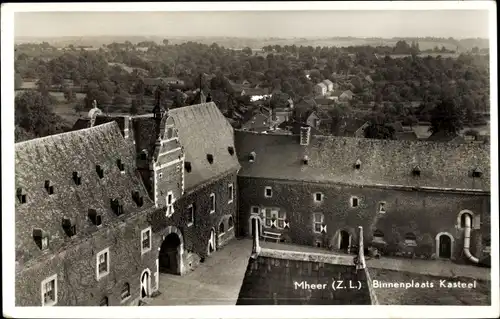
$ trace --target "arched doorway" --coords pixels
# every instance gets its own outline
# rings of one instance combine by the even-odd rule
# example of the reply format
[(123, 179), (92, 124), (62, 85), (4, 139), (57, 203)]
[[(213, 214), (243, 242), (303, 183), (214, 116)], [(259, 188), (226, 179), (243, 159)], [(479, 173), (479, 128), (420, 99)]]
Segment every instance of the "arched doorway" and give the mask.
[(141, 278), (141, 299), (146, 298), (150, 296), (150, 273), (149, 269), (147, 269), (142, 273)]
[(438, 258), (446, 258), (448, 259), (452, 257), (453, 247), (453, 239), (451, 235), (447, 233), (441, 233), (436, 236), (436, 254)]
[(162, 244), (160, 249), (159, 256), (159, 271), (164, 273), (179, 274), (181, 273), (180, 265), (181, 253), (181, 242), (180, 238), (178, 234), (174, 232), (167, 235)]
[(351, 235), (345, 230), (341, 230), (339, 236), (339, 249), (344, 252), (348, 253), (350, 246), (351, 239)]
[(207, 254), (210, 255), (216, 250), (216, 236), (215, 229), (212, 228), (210, 232), (210, 234), (207, 249)]

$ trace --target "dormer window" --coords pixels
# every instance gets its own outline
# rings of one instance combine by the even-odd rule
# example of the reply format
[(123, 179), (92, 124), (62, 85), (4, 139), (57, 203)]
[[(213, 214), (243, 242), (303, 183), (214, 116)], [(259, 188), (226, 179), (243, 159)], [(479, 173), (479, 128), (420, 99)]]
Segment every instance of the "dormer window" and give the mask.
[(64, 217), (62, 221), (62, 226), (66, 234), (70, 237), (76, 235), (76, 225), (74, 221), (69, 218)]
[(211, 154), (207, 154), (207, 159), (210, 164), (212, 164), (214, 160), (213, 155)]
[(81, 176), (77, 171), (73, 172), (73, 180), (76, 185), (81, 185)]
[(17, 194), (16, 195), (20, 203), (23, 204), (27, 202), (27, 197), (22, 188), (18, 188), (17, 190)]
[(267, 186), (266, 188), (265, 186), (265, 190), (264, 194), (265, 198), (271, 198), (273, 193), (272, 191), (272, 187)]
[(54, 193), (54, 189), (53, 184), (52, 186), (49, 180), (46, 180), (44, 186), (49, 195), (52, 195)]
[(38, 228), (33, 230), (33, 237), (37, 245), (42, 251), (48, 249), (49, 245), (49, 237), (47, 233), (41, 229)]
[(91, 220), (94, 225), (99, 226), (102, 224), (102, 215), (97, 213), (98, 212), (94, 209), (89, 209), (88, 214), (89, 219)]
[(189, 161), (185, 162), (184, 161), (184, 165), (185, 169), (188, 173), (191, 172), (192, 169), (191, 162), (187, 162)]
[(124, 173), (125, 171), (124, 163), (122, 163), (121, 159), (118, 159), (117, 161), (117, 165), (121, 172)]
[(133, 191), (132, 193), (132, 197), (134, 201), (137, 205), (138, 207), (142, 207), (143, 205), (143, 198), (138, 191)]
[(420, 168), (419, 166), (415, 166), (412, 171), (413, 176), (415, 177), (419, 177), (421, 172)]
[(229, 153), (232, 157), (234, 154), (234, 147), (230, 146), (229, 145), (228, 150)]
[(481, 168), (477, 168), (473, 170), (472, 175), (475, 178), (481, 178), (483, 173), (480, 169)]
[(379, 210), (378, 208), (379, 213), (385, 213), (386, 211), (385, 207), (386, 203), (384, 202), (380, 202), (379, 205)]
[(304, 156), (302, 161), (304, 165), (308, 165), (309, 159), (310, 158), (306, 155)]
[(255, 152), (251, 152), (249, 155), (249, 159), (248, 157), (249, 162), (253, 163), (254, 162), (256, 157), (256, 153)]
[(358, 170), (361, 168), (361, 162), (359, 159), (355, 162), (354, 167), (357, 171)]
[(111, 206), (116, 215), (119, 216), (123, 214), (123, 202), (119, 199), (113, 199), (111, 202)]
[(104, 170), (100, 165), (96, 165), (96, 171), (98, 175), (98, 176), (101, 180), (104, 176)]
[(142, 150), (139, 156), (140, 158), (140, 160), (147, 160), (148, 158), (148, 154), (147, 150), (143, 149), (145, 150)]

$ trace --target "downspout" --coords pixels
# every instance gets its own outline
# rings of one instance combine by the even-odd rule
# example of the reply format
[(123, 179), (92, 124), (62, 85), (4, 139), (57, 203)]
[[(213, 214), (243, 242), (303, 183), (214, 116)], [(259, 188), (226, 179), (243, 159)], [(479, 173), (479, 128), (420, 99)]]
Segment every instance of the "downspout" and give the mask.
[(463, 250), (466, 257), (471, 261), (475, 263), (479, 263), (479, 259), (473, 256), (470, 251), (470, 245), (471, 225), (471, 218), (468, 214), (465, 217), (465, 221), (464, 242), (464, 246)]

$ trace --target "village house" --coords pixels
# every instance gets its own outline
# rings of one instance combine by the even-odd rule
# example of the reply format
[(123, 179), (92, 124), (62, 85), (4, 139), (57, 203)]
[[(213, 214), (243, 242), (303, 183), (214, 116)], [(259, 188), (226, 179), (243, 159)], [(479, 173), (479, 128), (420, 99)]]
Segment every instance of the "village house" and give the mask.
[(333, 87), (333, 82), (327, 79), (322, 82), (324, 85), (325, 83), (326, 88), (326, 92), (330, 92), (332, 91), (334, 86)]
[(320, 131), (329, 133), (331, 129), (331, 118), (328, 113), (323, 110), (319, 109), (315, 110), (311, 110), (305, 119), (304, 123)]
[(316, 95), (320, 95), (323, 96), (327, 93), (327, 89), (326, 85), (322, 82), (317, 84), (316, 84), (313, 89), (313, 90)]

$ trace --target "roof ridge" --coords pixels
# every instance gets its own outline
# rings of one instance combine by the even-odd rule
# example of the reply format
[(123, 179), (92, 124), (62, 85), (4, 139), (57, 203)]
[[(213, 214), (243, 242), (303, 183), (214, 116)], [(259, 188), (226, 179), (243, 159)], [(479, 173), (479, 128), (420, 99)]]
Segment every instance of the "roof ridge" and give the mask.
[(105, 123), (88, 128), (85, 128), (77, 130), (50, 135), (29, 140), (15, 143), (15, 147), (28, 145), (32, 144), (36, 144), (50, 140), (59, 139), (72, 135), (79, 136), (82, 132), (95, 131), (101, 131), (110, 128), (114, 126), (119, 129), (118, 125), (114, 120), (109, 122)]

